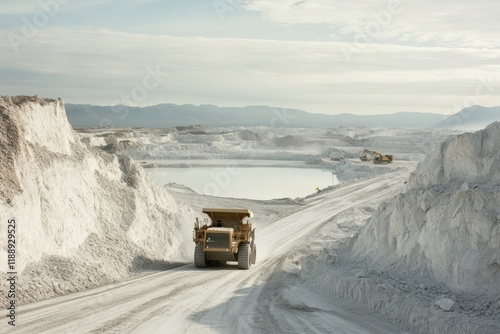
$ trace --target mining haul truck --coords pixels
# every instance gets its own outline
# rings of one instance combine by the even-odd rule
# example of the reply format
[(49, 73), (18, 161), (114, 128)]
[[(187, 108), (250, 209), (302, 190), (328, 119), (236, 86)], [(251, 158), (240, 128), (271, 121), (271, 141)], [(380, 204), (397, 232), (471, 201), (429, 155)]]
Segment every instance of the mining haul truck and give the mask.
[(210, 217), (200, 221), (197, 217), (193, 234), (193, 240), (195, 244), (194, 258), (195, 266), (199, 268), (203, 268), (216, 263), (220, 263), (224, 264), (228, 261), (237, 261), (239, 269), (249, 269), (256, 259), (255, 226), (249, 219), (253, 217), (253, 213), (247, 209), (205, 208), (201, 211)]

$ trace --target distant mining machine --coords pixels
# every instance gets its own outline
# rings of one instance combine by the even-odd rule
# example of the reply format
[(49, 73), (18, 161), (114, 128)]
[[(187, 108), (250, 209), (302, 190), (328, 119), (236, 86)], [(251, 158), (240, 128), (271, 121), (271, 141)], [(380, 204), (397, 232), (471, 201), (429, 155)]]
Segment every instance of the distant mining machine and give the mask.
[(389, 164), (393, 162), (394, 156), (392, 155), (383, 155), (377, 152), (375, 152), (373, 160), (374, 165), (375, 164)]
[(360, 160), (363, 161), (372, 161), (373, 159), (373, 152), (366, 149), (364, 149), (362, 153), (361, 151)]
[(365, 149), (364, 149), (360, 156), (360, 160), (363, 161), (373, 161), (374, 164), (388, 164), (392, 163), (394, 159), (394, 155), (383, 155), (380, 153), (376, 151), (372, 151)]

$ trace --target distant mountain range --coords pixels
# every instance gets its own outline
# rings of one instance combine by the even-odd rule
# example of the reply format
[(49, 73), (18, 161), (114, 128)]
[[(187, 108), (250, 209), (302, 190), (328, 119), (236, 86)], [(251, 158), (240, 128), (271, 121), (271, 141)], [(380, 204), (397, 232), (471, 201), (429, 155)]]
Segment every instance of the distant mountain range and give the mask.
[(488, 125), (495, 121), (500, 121), (500, 107), (484, 107), (476, 105), (462, 110), (456, 114), (453, 115), (436, 125), (435, 127), (440, 128), (446, 128), (460, 130), (477, 130), (485, 128)]
[[(346, 114), (332, 115), (309, 113), (298, 109), (275, 108), (267, 106), (229, 107), (220, 107), (213, 105), (189, 105), (161, 104), (147, 107), (109, 106), (102, 106), (71, 104), (66, 104), (65, 106), (69, 121), (74, 128), (95, 127), (140, 127), (163, 128), (201, 124), (212, 127), (221, 126), (259, 126), (282, 127), (333, 127), (344, 126), (382, 128), (394, 127), (401, 128), (422, 128), (441, 127), (448, 128), (450, 124), (444, 115), (440, 114), (411, 112), (400, 112), (392, 114), (376, 115), (362, 115)], [(469, 117), (462, 118), (462, 126), (466, 126), (467, 121), (476, 121), (474, 113), (470, 113)], [(481, 115), (481, 122), (485, 122), (493, 116), (489, 114), (489, 118)]]

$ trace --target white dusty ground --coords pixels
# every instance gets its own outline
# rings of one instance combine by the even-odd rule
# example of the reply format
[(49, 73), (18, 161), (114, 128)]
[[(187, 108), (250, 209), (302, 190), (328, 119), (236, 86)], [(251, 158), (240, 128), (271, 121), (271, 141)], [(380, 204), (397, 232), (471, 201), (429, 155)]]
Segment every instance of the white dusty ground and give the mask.
[(106, 147), (110, 150), (123, 152), (137, 160), (155, 164), (155, 166), (179, 166), (179, 163), (167, 162), (182, 160), (185, 165), (196, 166), (205, 165), (199, 161), (191, 164), (190, 160), (206, 160), (209, 165), (209, 160), (230, 159), (300, 161), (308, 161), (313, 165), (321, 158), (328, 160), (332, 158), (359, 158), (359, 152), (366, 148), (379, 151), (384, 154), (394, 154), (398, 160), (420, 161), (436, 145), (440, 143), (451, 134), (456, 134), (457, 131), (429, 129), (425, 130), (353, 128), (343, 127), (329, 129), (256, 127), (252, 128), (220, 128), (210, 129), (202, 126), (152, 130), (148, 129), (111, 129), (79, 130), (84, 142), (99, 147)]
[[(317, 229), (331, 221), (334, 216), (351, 207), (376, 202), (401, 189), (409, 171), (397, 171), (389, 180), (382, 176), (374, 179), (339, 187), (335, 190), (312, 198), (295, 213), (276, 220), (286, 205), (269, 208), (270, 204), (226, 199), (224, 204), (252, 204), (257, 216), (264, 215), (257, 222), (258, 264), (247, 271), (241, 271), (233, 264), (205, 269), (197, 269), (191, 263), (171, 270), (151, 273), (98, 289), (25, 306), (20, 309), (20, 333), (30, 333), (37, 330), (49, 333), (94, 332), (121, 333), (125, 332), (144, 333), (230, 333), (284, 333), (288, 332), (347, 333), (400, 333), (404, 331), (374, 317), (366, 315), (366, 310), (354, 308), (338, 301), (334, 298), (309, 291), (293, 277), (282, 280), (280, 275), (288, 255), (298, 248), (306, 246), (310, 236), (315, 234)], [(198, 194), (191, 197), (192, 204), (201, 200)], [(217, 198), (210, 198), (206, 204), (220, 203)], [(183, 199), (189, 199), (188, 195), (183, 192)]]
[[(453, 131), (351, 128), (322, 129), (250, 128), (209, 129), (204, 126), (161, 130), (136, 129), (71, 131), (61, 101), (19, 97), (0, 99), (0, 149), (6, 158), (1, 160), (0, 207), (3, 221), (15, 216), (19, 223), (19, 300), (17, 333), (127, 333), (233, 333), (500, 333), (499, 207), (500, 129), (497, 123), (484, 132), (459, 136), (441, 144)], [(328, 168), (334, 170), (343, 183), (303, 198), (262, 201), (201, 196), (180, 185), (159, 186), (153, 183), (142, 168), (128, 157), (109, 155), (102, 150), (130, 155), (146, 166), (214, 166), (213, 161), (236, 159), (251, 164), (291, 166), (300, 160), (306, 168)], [(194, 245), (190, 239), (195, 213), (205, 206), (248, 207), (256, 213), (258, 254), (257, 265), (244, 272), (232, 264), (197, 270), (191, 262)], [(373, 166), (355, 158), (364, 147), (397, 156), (392, 166)], [(430, 151), (429, 156), (410, 177), (416, 166)], [(6, 258), (6, 248), (1, 247), (0, 258)], [(6, 235), (5, 226), (0, 225), (0, 235)], [(0, 324), (0, 333), (7, 328)]]
[[(482, 131), (451, 138), (437, 148), (422, 162), (411, 176), (403, 192), (379, 206), (374, 213), (372, 205), (361, 206), (343, 213), (318, 232), (324, 238), (314, 241), (288, 260), (287, 271), (290, 275), (299, 277), (302, 283), (316, 291), (369, 307), (384, 318), (418, 333), (500, 333), (500, 327), (500, 183), (500, 123), (495, 123)], [(340, 245), (331, 235), (350, 234), (354, 225), (364, 226), (357, 235), (347, 240), (347, 245)]]

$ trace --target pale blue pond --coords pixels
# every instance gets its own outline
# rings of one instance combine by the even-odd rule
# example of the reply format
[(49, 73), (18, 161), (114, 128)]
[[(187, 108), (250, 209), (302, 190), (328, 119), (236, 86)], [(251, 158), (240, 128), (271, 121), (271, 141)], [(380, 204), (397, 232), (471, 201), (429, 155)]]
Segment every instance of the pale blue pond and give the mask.
[(146, 169), (153, 180), (162, 185), (172, 182), (184, 185), (201, 194), (224, 197), (259, 199), (263, 200), (288, 197), (292, 198), (303, 197), (315, 192), (317, 187), (321, 189), (339, 183), (334, 175), (326, 170), (303, 168), (254, 167), (253, 167), (193, 167), (189, 168), (160, 168)]

